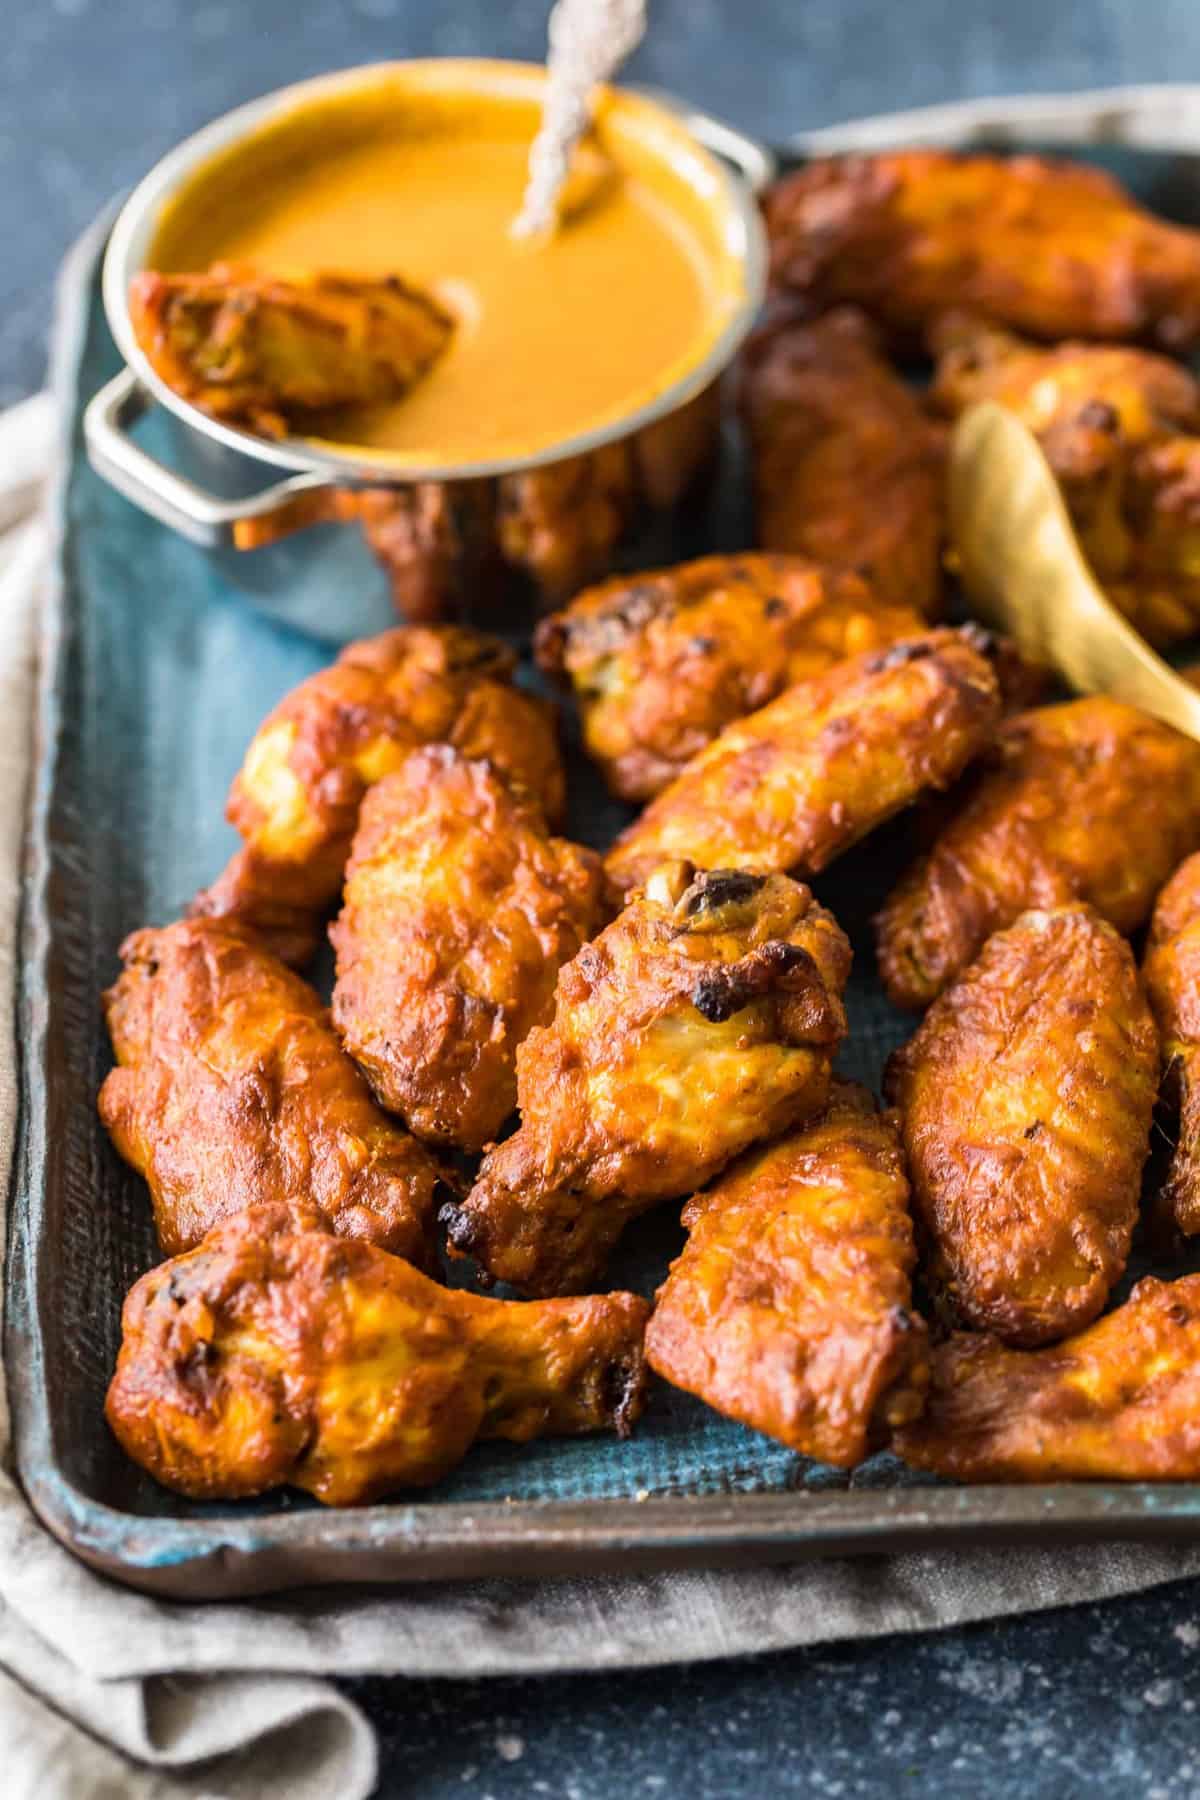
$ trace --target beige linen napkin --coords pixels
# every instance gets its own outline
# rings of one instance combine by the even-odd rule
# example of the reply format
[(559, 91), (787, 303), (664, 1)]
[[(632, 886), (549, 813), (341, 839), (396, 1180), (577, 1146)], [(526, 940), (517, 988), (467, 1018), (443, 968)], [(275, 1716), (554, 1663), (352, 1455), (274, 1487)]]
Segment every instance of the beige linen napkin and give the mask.
[[(13, 1478), (0, 1381), (0, 1780), (5, 1800), (78, 1800), (77, 1796), (227, 1796), (231, 1800), (360, 1800), (376, 1778), (374, 1736), (360, 1712), (325, 1678), (359, 1673), (455, 1676), (640, 1667), (926, 1629), (1116, 1595), (1200, 1573), (1200, 1549), (1124, 1545), (923, 1554), (811, 1563), (756, 1571), (716, 1571), (523, 1583), (511, 1581), (305, 1592), (236, 1604), (180, 1606), (125, 1591), (78, 1564), (33, 1518)], [(39, 479), (53, 458), (51, 404), (43, 396), (0, 419), (0, 887), (0, 1196), (9, 1184), (16, 1110), (13, 1028), (13, 962), (38, 589), (47, 536), (32, 509)]]

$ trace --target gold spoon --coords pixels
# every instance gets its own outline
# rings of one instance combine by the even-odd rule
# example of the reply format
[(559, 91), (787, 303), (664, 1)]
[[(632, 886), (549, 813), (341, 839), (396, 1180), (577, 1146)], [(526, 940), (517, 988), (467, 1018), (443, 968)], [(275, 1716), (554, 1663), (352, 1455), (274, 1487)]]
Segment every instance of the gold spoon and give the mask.
[(960, 576), (974, 612), (986, 623), (1010, 635), (1028, 658), (1052, 666), (1075, 691), (1107, 694), (1134, 705), (1192, 737), (1200, 740), (1200, 695), (1159, 657), (1105, 596), (1083, 557), (1057, 482), (1035, 437), (1014, 414), (990, 400), (972, 407), (961, 417), (952, 436), (948, 474), (949, 527)]

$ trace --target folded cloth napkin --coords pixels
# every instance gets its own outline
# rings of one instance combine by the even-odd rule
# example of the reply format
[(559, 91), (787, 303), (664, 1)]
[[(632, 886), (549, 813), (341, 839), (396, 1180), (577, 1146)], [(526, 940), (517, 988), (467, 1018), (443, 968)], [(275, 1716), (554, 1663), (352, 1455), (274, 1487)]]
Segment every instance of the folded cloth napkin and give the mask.
[[(83, 1567), (39, 1526), (23, 1499), (12, 1468), (0, 1381), (0, 1767), (6, 1800), (74, 1800), (80, 1795), (282, 1797), (292, 1800), (359, 1800), (375, 1784), (376, 1754), (371, 1727), (328, 1677), (367, 1674), (464, 1676), (641, 1667), (933, 1628), (1127, 1593), (1200, 1573), (1200, 1549), (1119, 1545), (944, 1552), (809, 1563), (751, 1571), (709, 1571), (521, 1583), (516, 1581), (304, 1592), (237, 1604), (179, 1605), (128, 1592)], [(16, 1115), (13, 968), (39, 584), (50, 535), (35, 509), (39, 483), (54, 461), (51, 401), (41, 396), (0, 418), (0, 1192), (9, 1185)]]

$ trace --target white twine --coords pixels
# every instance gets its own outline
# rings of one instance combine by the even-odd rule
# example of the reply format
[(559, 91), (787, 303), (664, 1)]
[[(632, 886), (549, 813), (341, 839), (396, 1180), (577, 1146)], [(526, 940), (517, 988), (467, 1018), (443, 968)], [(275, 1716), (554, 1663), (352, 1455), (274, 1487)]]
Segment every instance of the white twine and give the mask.
[(550, 232), (556, 223), (558, 195), (568, 174), (572, 152), (590, 123), (593, 90), (610, 78), (643, 37), (646, 27), (646, 0), (558, 0), (550, 15), (548, 67), (542, 122), (531, 149), (528, 181), (521, 210), (512, 228), (517, 236), (532, 236)]

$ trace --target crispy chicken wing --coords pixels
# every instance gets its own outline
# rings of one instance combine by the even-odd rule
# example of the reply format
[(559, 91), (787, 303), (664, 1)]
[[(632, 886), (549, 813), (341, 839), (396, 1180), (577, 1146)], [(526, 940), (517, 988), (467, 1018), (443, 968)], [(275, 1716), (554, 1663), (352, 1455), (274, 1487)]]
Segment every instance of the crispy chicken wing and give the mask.
[(919, 1414), (930, 1368), (926, 1324), (911, 1309), (910, 1277), (915, 1260), (905, 1172), (894, 1123), (878, 1116), (866, 1091), (835, 1082), (826, 1116), (767, 1149), (751, 1152), (684, 1208), (689, 1241), (660, 1289), (646, 1339), (647, 1362), (660, 1374), (725, 1414), (777, 1438), (794, 1451), (837, 1466), (852, 1467), (886, 1440), (886, 1432)]
[(625, 1434), (642, 1405), (645, 1301), (626, 1293), (523, 1305), (446, 1289), (370, 1243), (334, 1238), (307, 1209), (277, 1205), (250, 1210), (212, 1230), (198, 1249), (149, 1272), (131, 1290), (123, 1312), (123, 1340), (106, 1407), (108, 1422), (127, 1453), (166, 1486), (199, 1499), (251, 1496), (288, 1482), (328, 1504), (368, 1503), (404, 1486), (427, 1486), (450, 1472), (476, 1439), (528, 1440), (613, 1427)]
[(604, 770), (612, 791), (627, 800), (644, 800), (657, 793), (729, 723), (762, 706), (788, 687), (851, 655), (922, 633), (922, 619), (912, 609), (877, 601), (857, 576), (796, 556), (748, 553), (710, 556), (672, 568), (612, 578), (541, 623), (535, 637), (535, 655), (546, 673), (571, 680), (580, 706), (586, 747)]
[(1115, 180), (1096, 168), (1062, 159), (910, 150), (818, 160), (779, 181), (765, 198), (773, 284), (820, 308), (846, 301), (858, 303), (902, 342), (916, 342), (933, 316), (961, 306), (1050, 341), (1072, 337), (1155, 342), (1171, 350), (1187, 349), (1200, 338), (1200, 233), (1158, 220), (1138, 206)]
[(497, 493), (497, 524), (500, 552), (508, 564), (527, 573), (544, 601), (558, 603), (611, 566), (611, 556), (633, 518), (636, 504), (636, 472), (631, 445), (621, 441), (569, 459), (500, 478)]
[(221, 1218), (257, 1202), (294, 1199), (312, 1203), (341, 1235), (369, 1238), (421, 1266), (430, 1265), (440, 1166), (419, 1143), (375, 1106), (363, 1075), (342, 1049), (316, 993), (256, 941), (215, 921), (183, 921), (162, 929), (136, 931), (121, 945), (125, 971), (103, 998), (117, 1064), (100, 1088), (99, 1113), (121, 1155), (149, 1182), (160, 1243), (168, 1255), (192, 1247)]
[(1161, 435), (1195, 430), (1200, 424), (1200, 385), (1189, 370), (1169, 356), (1131, 346), (1072, 341), (1041, 345), (970, 313), (955, 310), (933, 321), (927, 337), (938, 360), (928, 398), (936, 410), (952, 418), (982, 400), (994, 400), (1016, 413), (1041, 439), (1062, 479), (1108, 467), (1112, 443), (1141, 444)]
[(898, 1432), (894, 1446), (910, 1465), (962, 1481), (1189, 1480), (1200, 1478), (1200, 1274), (1169, 1282), (1148, 1278), (1139, 1282), (1126, 1302), (1067, 1342), (1035, 1351), (1010, 1349), (988, 1336), (956, 1334), (934, 1351), (932, 1384), (925, 1416)]
[(341, 515), (357, 517), (369, 547), (387, 572), (396, 611), (401, 618), (414, 623), (435, 622), (486, 610), (500, 579), (500, 559), (496, 540), (494, 483), (483, 480), (466, 480), (447, 483), (424, 482), (400, 487), (341, 491), (348, 506)]
[(513, 569), (521, 570), (545, 605), (559, 604), (586, 581), (600, 577), (611, 565), (613, 551), (644, 509), (672, 509), (715, 459), (719, 433), (719, 387), (713, 386), (679, 409), (643, 428), (630, 441), (522, 475), (358, 489), (319, 488), (296, 496), (257, 518), (239, 521), (234, 529), (238, 548), (254, 550), (314, 524), (357, 522), (388, 577), (398, 614), (412, 623), (488, 616), (503, 597)]
[(282, 700), (259, 728), (230, 793), (226, 814), (246, 842), (214, 884), (193, 901), (193, 913), (234, 919), (259, 931), (285, 960), (301, 965), (315, 950), (322, 918), (338, 896), (363, 794), (372, 783), (400, 766), (415, 746), (445, 739), (469, 757), (486, 756), (512, 783), (540, 802), (552, 823), (563, 815), (566, 788), (552, 707), (511, 685), (515, 656), (501, 641), (460, 627), (399, 628), (346, 647), (335, 663), (302, 683)]
[(934, 1003), (913, 1038), (888, 1063), (887, 1096), (900, 1108), (917, 1212), (929, 1242), (928, 1280), (951, 1316), (973, 1328), (991, 1330), (1009, 1344), (1032, 1346), (1059, 1339), (1096, 1317), (1124, 1267), (1137, 1214), (1159, 1068), (1155, 1027), (1128, 946), (1115, 929), (1085, 906), (1030, 912), (989, 939), (979, 959)]
[(521, 1129), (488, 1154), (468, 1200), (442, 1209), (453, 1250), (473, 1256), (487, 1273), (531, 1294), (581, 1291), (597, 1278), (626, 1223), (652, 1205), (704, 1183), (742, 1150), (820, 1112), (826, 1102), (831, 1060), (846, 1026), (840, 996), (849, 972), (850, 949), (837, 924), (804, 887), (786, 878), (721, 870), (699, 877), (688, 863), (662, 866), (616, 921), (559, 972), (552, 1023), (533, 1031), (516, 1053)]
[(1177, 436), (1151, 441), (1133, 450), (1125, 486), (1125, 518), (1128, 528), (1125, 562), (1102, 576), (1105, 593), (1153, 644), (1167, 645), (1200, 632), (1200, 436)]
[(941, 542), (944, 528), (943, 431), (924, 412), (916, 396), (880, 356), (868, 321), (848, 308), (814, 321), (783, 314), (767, 322), (751, 339), (742, 358), (741, 405), (751, 451), (758, 541), (767, 549), (808, 555), (823, 563), (846, 566), (864, 576), (879, 601), (912, 608), (929, 619), (939, 611)]
[(331, 1014), (345, 1046), (363, 1069), (381, 1105), (401, 1115), (416, 1134), (476, 1151), (495, 1137), (516, 1104), (516, 1050), (532, 1028), (550, 1018), (558, 967), (576, 954), (600, 923), (601, 863), (596, 853), (550, 835), (536, 805), (515, 796), (489, 762), (466, 759), (447, 744), (415, 750), (398, 770), (373, 786), (365, 797), (348, 867), (343, 909), (331, 932), (338, 959)]
[(721, 381), (717, 381), (680, 407), (640, 429), (631, 440), (639, 498), (654, 510), (671, 508), (711, 473), (717, 462), (722, 411)]
[(894, 1004), (914, 1009), (926, 1005), (974, 958), (990, 933), (1011, 924), (1025, 909), (1085, 901), (1125, 933), (1145, 922), (1158, 890), (1182, 857), (1200, 845), (1200, 746), (1134, 708), (1101, 695), (1025, 713), (1006, 722), (962, 809), (895, 888), (878, 919), (879, 962), (885, 987)]
[(484, 615), (496, 605), (513, 568), (529, 579), (542, 605), (559, 604), (587, 581), (600, 577), (611, 565), (613, 553), (645, 505), (658, 511), (674, 507), (714, 458), (719, 429), (719, 390), (715, 385), (681, 408), (639, 431), (632, 439), (542, 468), (493, 480), (459, 481), (342, 493), (321, 515), (360, 519), (369, 545), (387, 572), (398, 613), (412, 621)]
[(998, 684), (989, 659), (992, 642), (976, 629), (937, 631), (837, 663), (821, 675), (788, 689), (769, 705), (724, 729), (617, 839), (605, 863), (613, 891), (629, 892), (662, 860), (684, 857), (700, 866), (818, 873), (852, 844), (928, 790), (945, 789), (990, 739), (1000, 715)]
[(375, 280), (322, 272), (303, 279), (284, 280), (241, 265), (215, 264), (207, 273), (137, 275), (130, 288), (130, 313), (135, 335), (157, 374), (173, 391), (210, 414), (276, 438), (314, 412), (348, 404), (381, 402), (400, 398), (446, 348), (454, 328), (452, 317), (428, 295), (393, 276)]
[(1187, 858), (1159, 895), (1152, 918), (1144, 965), (1144, 982), (1160, 1033), (1164, 1075), (1164, 1097), (1179, 1116), (1178, 1138), (1168, 1177), (1157, 1198), (1157, 1207), (1185, 1237), (1200, 1234), (1200, 852)]
[(949, 315), (934, 326), (930, 337), (941, 354), (932, 394), (935, 405), (953, 416), (980, 400), (998, 400), (1036, 433), (1062, 490), (1083, 551), (1108, 595), (1150, 641), (1162, 645), (1196, 632), (1200, 619), (1200, 438), (1190, 434), (1200, 429), (1200, 385), (1186, 369), (1164, 356), (1134, 348), (1076, 342), (1047, 347), (1035, 345), (966, 315)]

